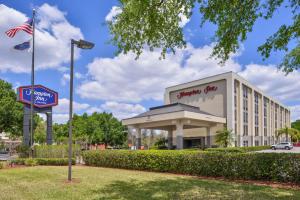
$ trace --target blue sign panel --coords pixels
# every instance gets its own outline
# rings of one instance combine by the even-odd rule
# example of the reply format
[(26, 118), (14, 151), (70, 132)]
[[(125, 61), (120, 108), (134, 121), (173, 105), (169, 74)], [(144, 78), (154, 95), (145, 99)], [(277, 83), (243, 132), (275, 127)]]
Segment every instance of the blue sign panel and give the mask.
[[(41, 85), (35, 85), (34, 88), (34, 106), (37, 107), (42, 108), (56, 106), (58, 103), (58, 93), (47, 88)], [(31, 102), (31, 86), (23, 86), (18, 88), (18, 101), (19, 101), (26, 104), (30, 104)]]

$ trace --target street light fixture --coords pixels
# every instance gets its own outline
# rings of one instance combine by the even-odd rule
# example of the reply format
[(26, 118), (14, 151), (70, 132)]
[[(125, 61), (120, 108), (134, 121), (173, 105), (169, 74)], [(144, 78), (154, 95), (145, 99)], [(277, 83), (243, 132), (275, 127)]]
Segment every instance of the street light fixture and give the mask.
[(74, 65), (74, 45), (78, 46), (77, 47), (77, 48), (86, 49), (92, 49), (94, 46), (94, 44), (90, 42), (83, 40), (76, 41), (76, 40), (71, 39), (71, 60), (70, 79), (70, 91), (69, 110), (69, 139), (68, 166), (68, 181), (71, 181), (72, 179), (72, 124), (73, 106), (73, 83)]

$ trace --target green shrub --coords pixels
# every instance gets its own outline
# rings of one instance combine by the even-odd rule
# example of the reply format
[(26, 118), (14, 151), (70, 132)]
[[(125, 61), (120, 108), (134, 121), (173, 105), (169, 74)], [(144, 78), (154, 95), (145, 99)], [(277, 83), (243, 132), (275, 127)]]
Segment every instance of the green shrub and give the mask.
[(30, 147), (23, 144), (22, 144), (18, 146), (17, 145), (16, 150), (20, 158), (28, 158), (30, 153)]
[(0, 160), (0, 169), (3, 169), (5, 166), (4, 162), (1, 162)]
[[(31, 166), (30, 163), (34, 163), (36, 165), (41, 165), (58, 166), (64, 166), (68, 165), (68, 159), (66, 158), (30, 158), (26, 159), (22, 158), (17, 158), (19, 159), (12, 160), (11, 163), (18, 165), (22, 165)], [(75, 165), (76, 161), (73, 157), (72, 160), (72, 164)]]
[(270, 180), (275, 181), (300, 183), (300, 155), (296, 154), (278, 153), (233, 153), (194, 151), (181, 151), (159, 150), (146, 151), (109, 150), (105, 151), (87, 151), (83, 153), (83, 159), (86, 165), (104, 167), (120, 168), (129, 169), (176, 173), (202, 176), (223, 177), (234, 179), (261, 180)]
[[(35, 146), (34, 149), (34, 157), (37, 158), (68, 158), (68, 145), (41, 145), (39, 146)], [(78, 145), (73, 145), (72, 148), (72, 155), (75, 159), (76, 155), (79, 155), (80, 153), (80, 146)]]
[(27, 158), (29, 159), (25, 159), (24, 164), (27, 166), (36, 166), (38, 164), (36, 160), (31, 158)]
[[(36, 158), (38, 164), (41, 165), (59, 166), (64, 166), (68, 165), (68, 159), (66, 158)], [(76, 161), (73, 157), (72, 162), (73, 166), (76, 162)]]
[(13, 164), (20, 165), (25, 165), (25, 160), (27, 159), (23, 158), (18, 158), (10, 161), (12, 165)]
[(264, 150), (272, 148), (269, 146), (253, 146), (251, 147), (235, 147), (219, 148), (209, 148), (205, 149), (205, 151), (216, 152), (223, 152), (238, 153), (242, 153), (256, 151)]

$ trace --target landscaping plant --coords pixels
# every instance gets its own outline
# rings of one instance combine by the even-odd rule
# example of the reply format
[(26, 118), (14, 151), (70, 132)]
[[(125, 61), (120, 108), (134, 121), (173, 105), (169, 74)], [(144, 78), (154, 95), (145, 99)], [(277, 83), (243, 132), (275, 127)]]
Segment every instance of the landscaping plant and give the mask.
[(87, 151), (83, 153), (83, 159), (86, 165), (102, 167), (118, 168), (140, 170), (175, 173), (192, 175), (218, 177), (223, 177), (231, 179), (260, 180), (264, 180), (300, 183), (300, 155), (296, 154), (282, 153), (232, 153), (216, 152), (194, 151), (175, 151), (167, 150), (139, 151), (117, 150), (108, 150), (104, 151)]

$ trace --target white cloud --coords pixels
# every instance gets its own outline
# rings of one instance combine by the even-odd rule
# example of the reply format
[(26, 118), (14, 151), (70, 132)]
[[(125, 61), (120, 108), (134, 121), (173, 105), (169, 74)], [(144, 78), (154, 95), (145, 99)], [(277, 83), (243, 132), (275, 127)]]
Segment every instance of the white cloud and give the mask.
[(92, 108), (88, 109), (88, 113), (99, 112), (104, 112), (113, 113), (113, 115), (119, 119), (129, 118), (139, 114), (146, 111), (146, 108), (139, 104), (135, 104), (121, 103), (114, 101), (108, 101), (98, 107), (90, 107)]
[(84, 78), (84, 75), (80, 73), (76, 72), (74, 75), (75, 78), (80, 79)]
[(67, 114), (53, 114), (53, 122), (55, 123), (62, 124), (67, 122), (69, 118), (69, 115)]
[(89, 108), (88, 107), (87, 112), (88, 114), (92, 114), (92, 113), (96, 112), (100, 113), (103, 112), (102, 108), (94, 106)]
[(106, 15), (105, 20), (106, 21), (108, 22), (113, 20), (115, 16), (116, 17), (118, 14), (122, 13), (122, 9), (121, 8), (117, 6), (113, 6), (108, 14)]
[(159, 60), (160, 51), (149, 52), (146, 49), (139, 59), (135, 60), (135, 55), (130, 53), (126, 55), (122, 54), (112, 58), (96, 58), (93, 62), (88, 65), (88, 78), (79, 87), (77, 91), (82, 98), (117, 102), (136, 103), (145, 100), (155, 100), (162, 101), (164, 89), (169, 86), (229, 71), (237, 72), (248, 81), (262, 90), (267, 94), (286, 105), (292, 105), (292, 119), (300, 118), (299, 110), (300, 92), (299, 94), (300, 82), (300, 72), (296, 71), (286, 76), (274, 65), (266, 65), (250, 64), (243, 67), (238, 63), (234, 61), (234, 57), (239, 56), (241, 52), (234, 55), (228, 60), (225, 66), (218, 65), (218, 61), (213, 59), (209, 59), (212, 49), (211, 45), (198, 48), (188, 45), (188, 48), (184, 50), (177, 50), (175, 55), (168, 53), (165, 60)]
[(300, 118), (300, 103), (299, 105), (300, 97), (299, 89), (300, 87), (300, 72), (296, 71), (287, 75), (281, 71), (274, 65), (265, 65), (251, 64), (246, 66), (244, 70), (239, 73), (242, 76), (247, 80), (251, 82), (259, 88), (264, 91), (269, 95), (280, 101), (286, 105), (292, 104), (290, 107), (291, 111), (291, 116), (292, 122)]
[(290, 106), (291, 114), (291, 120), (293, 121), (300, 120), (300, 105), (296, 105), (294, 106)]
[(61, 79), (61, 83), (64, 87), (67, 83), (67, 81), (68, 83), (70, 79), (70, 75), (65, 73), (64, 73)]
[[(64, 73), (62, 76), (61, 81), (61, 83), (64, 87), (70, 80), (70, 74)], [(75, 78), (78, 79), (83, 79), (84, 77), (84, 75), (80, 73), (76, 72), (74, 75)]]
[(239, 74), (252, 83), (271, 96), (282, 102), (287, 104), (287, 103), (300, 100), (300, 94), (299, 90), (300, 86), (300, 72), (296, 71), (287, 75), (287, 76), (275, 66), (273, 65), (265, 65), (251, 64), (246, 66), (244, 70), (241, 72)]
[[(53, 107), (53, 112), (56, 113), (68, 113), (69, 111), (69, 99), (63, 98), (58, 100), (60, 101), (59, 102), (57, 106)], [(74, 101), (73, 104), (73, 109), (75, 113), (78, 112), (84, 111), (90, 107), (90, 105), (85, 103), (79, 103)]]
[[(36, 61), (36, 69), (59, 69), (62, 64), (69, 62), (69, 53), (70, 39), (72, 38), (76, 39), (83, 38), (83, 35), (80, 29), (70, 24), (65, 17), (66, 13), (64, 13), (54, 6), (45, 3), (37, 9), (37, 17), (35, 45)], [(30, 72), (31, 60), (31, 54), (27, 51), (22, 51), (14, 50), (13, 47), (14, 46), (30, 39), (32, 37), (25, 32), (19, 31), (14, 38), (7, 37), (6, 34), (0, 34), (0, 39), (1, 43), (0, 48), (0, 61), (1, 59), (0, 71), (9, 71), (19, 73)], [(1, 15), (0, 24), (0, 32), (3, 33), (11, 28), (23, 24), (28, 18), (26, 15), (12, 8), (10, 8), (0, 3), (0, 11)], [(75, 50), (75, 58), (78, 58), (79, 54), (79, 50)]]
[[(61, 99), (59, 99), (58, 105), (54, 107), (53, 108), (53, 121), (56, 123), (65, 123), (68, 121), (69, 115), (68, 116), (69, 110), (69, 99), (63, 98)], [(86, 111), (90, 106), (89, 104), (83, 103), (79, 103), (74, 101), (73, 104), (73, 112), (76, 113), (86, 112)]]
[[(86, 113), (91, 114), (95, 112), (106, 112), (111, 113), (116, 117), (121, 120), (122, 119), (132, 117), (136, 115), (146, 111), (146, 110), (142, 105), (138, 104), (119, 103), (117, 102), (109, 101), (97, 106), (99, 107), (93, 106), (88, 105), (90, 104), (83, 103), (73, 102), (73, 112), (78, 114), (86, 112)], [(65, 123), (68, 121), (69, 117), (69, 99), (63, 98), (59, 100), (59, 104), (53, 108), (53, 121), (56, 123)], [(41, 117), (45, 118), (45, 116), (41, 115)]]
[(179, 27), (183, 28), (190, 20), (190, 18), (187, 18), (187, 16), (181, 13), (180, 14), (179, 16), (181, 21), (179, 23)]
[(224, 67), (220, 67), (217, 60), (209, 59), (210, 54), (212, 50), (212, 46), (205, 46), (201, 48), (194, 48), (193, 46), (189, 45), (187, 49), (181, 50), (177, 50), (176, 55), (168, 54), (165, 59), (159, 60), (160, 52), (156, 51), (152, 52), (145, 50), (139, 59), (135, 61), (135, 57), (132, 53), (126, 54), (128, 55), (121, 54), (113, 58), (96, 58), (93, 62), (88, 65), (88, 71), (89, 79), (82, 84), (77, 90), (77, 92), (82, 98), (91, 99), (99, 99), (109, 101), (138, 102), (151, 99), (156, 100), (162, 100), (164, 89), (175, 84), (182, 83), (215, 74), (230, 71), (240, 71), (240, 65), (231, 58)]

